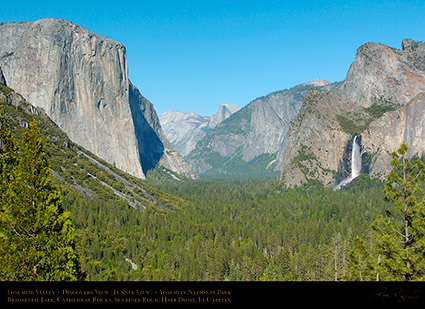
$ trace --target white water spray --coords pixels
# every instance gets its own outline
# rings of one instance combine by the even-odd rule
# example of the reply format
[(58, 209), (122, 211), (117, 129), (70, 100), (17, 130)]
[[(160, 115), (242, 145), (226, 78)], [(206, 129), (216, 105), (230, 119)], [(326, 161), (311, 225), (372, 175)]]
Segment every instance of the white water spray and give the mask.
[(356, 135), (353, 140), (352, 151), (351, 171), (351, 181), (360, 175), (361, 167), (361, 162), (360, 149), (359, 145), (356, 141), (356, 140), (358, 136)]
[(351, 162), (351, 172), (350, 176), (341, 181), (335, 188), (335, 190), (337, 190), (351, 182), (353, 180), (360, 175), (361, 169), (361, 160), (360, 147), (358, 143), (356, 141), (358, 136), (356, 134), (353, 139), (352, 145)]

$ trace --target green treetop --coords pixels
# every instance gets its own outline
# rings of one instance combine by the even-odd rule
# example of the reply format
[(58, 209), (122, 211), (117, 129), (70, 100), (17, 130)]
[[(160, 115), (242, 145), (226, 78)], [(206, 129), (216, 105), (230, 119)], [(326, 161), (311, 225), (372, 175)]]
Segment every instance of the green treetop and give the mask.
[(83, 278), (74, 247), (74, 230), (69, 213), (62, 210), (62, 199), (60, 193), (51, 186), (51, 168), (49, 159), (43, 149), (39, 128), (36, 122), (32, 122), (24, 134), (19, 152), (5, 120), (4, 114), (2, 112), (0, 136), (0, 167), (1, 171), (0, 212), (0, 280), (79, 280)]
[(396, 213), (387, 211), (385, 216), (379, 216), (373, 225), (376, 241), (378, 258), (377, 259), (378, 265), (377, 269), (380, 280), (403, 280), (408, 281), (425, 279), (425, 167), (424, 163), (418, 159), (414, 161), (409, 160), (406, 155), (408, 148), (404, 143), (397, 151), (392, 154), (393, 158), (391, 164), (393, 169), (388, 176), (384, 191), (387, 200), (393, 203), (396, 209)]

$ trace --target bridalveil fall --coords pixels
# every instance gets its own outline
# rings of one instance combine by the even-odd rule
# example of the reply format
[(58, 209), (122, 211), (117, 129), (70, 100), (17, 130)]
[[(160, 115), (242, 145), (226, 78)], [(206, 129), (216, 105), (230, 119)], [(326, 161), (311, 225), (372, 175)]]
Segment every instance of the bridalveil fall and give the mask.
[(349, 176), (337, 184), (334, 188), (335, 190), (339, 190), (340, 189), (344, 186), (348, 184), (354, 179), (360, 175), (362, 166), (362, 162), (359, 143), (357, 141), (358, 135), (355, 135), (352, 141), (351, 160), (351, 172)]

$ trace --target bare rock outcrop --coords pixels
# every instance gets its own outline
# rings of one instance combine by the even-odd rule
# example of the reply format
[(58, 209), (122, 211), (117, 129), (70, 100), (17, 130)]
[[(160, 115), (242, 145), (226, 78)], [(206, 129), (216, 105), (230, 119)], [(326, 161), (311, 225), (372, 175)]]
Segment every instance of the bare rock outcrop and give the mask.
[(397, 150), (402, 143), (408, 144), (409, 149), (406, 156), (411, 157), (415, 155), (422, 156), (425, 152), (425, 93), (420, 93), (406, 105), (394, 111), (385, 113), (382, 117), (371, 123), (369, 127), (362, 133), (362, 139), (363, 151), (368, 153), (371, 159), (370, 166), (370, 172), (371, 176), (381, 178), (386, 176), (391, 170), (389, 163), (392, 160), (391, 153)]
[[(129, 81), (125, 45), (98, 35), (70, 22), (58, 19), (44, 19), (32, 22), (4, 24), (0, 26), (0, 62), (7, 84), (21, 94), (32, 104), (43, 109), (52, 120), (74, 141), (106, 161), (137, 177), (144, 178), (147, 169), (159, 162), (151, 159), (160, 153), (149, 153), (150, 149), (165, 151), (167, 142), (163, 135), (160, 126), (155, 127), (151, 120), (158, 117), (151, 104), (144, 100), (132, 101), (140, 98), (134, 94), (136, 88)], [(141, 118), (145, 118), (146, 126), (137, 127), (143, 122)], [(146, 146), (150, 142), (154, 143)]]
[(281, 177), (289, 187), (299, 185), (315, 178), (329, 187), (338, 181), (338, 176), (347, 172), (347, 152), (354, 135), (360, 135), (362, 170), (370, 173), (372, 177), (385, 177), (391, 169), (391, 153), (399, 148), (403, 142), (409, 146), (408, 156), (422, 156), (425, 151), (425, 64), (425, 44), (411, 40), (403, 40), (401, 50), (388, 47), (382, 44), (368, 43), (358, 49), (355, 60), (347, 74), (347, 78), (335, 93), (316, 90), (309, 91), (305, 97), (299, 115), (291, 121), (288, 140), (285, 150)]
[(311, 89), (307, 93), (304, 99), (302, 108), (299, 114), (291, 120), (286, 147), (283, 154), (282, 175), (282, 179), (288, 187), (296, 186), (305, 183), (310, 179), (316, 179), (328, 186), (332, 185), (335, 181), (335, 177), (345, 150), (347, 142), (350, 140), (350, 135), (342, 129), (337, 117), (339, 114), (353, 110), (353, 104), (333, 92), (316, 89)]
[(367, 43), (359, 47), (356, 54), (355, 60), (350, 67), (345, 80), (338, 92), (345, 98), (364, 107), (370, 107), (374, 102), (375, 98), (384, 98), (400, 105), (405, 105), (419, 93), (425, 91), (425, 43), (405, 39), (402, 42), (402, 49), (397, 49), (389, 47), (383, 44), (373, 43)]
[(175, 111), (169, 111), (159, 116), (161, 123), (161, 125), (167, 138), (178, 152), (183, 156), (188, 155), (195, 147), (198, 141), (202, 139), (207, 133), (211, 129), (215, 128), (220, 123), (231, 116), (231, 115), (239, 110), (237, 106), (229, 104), (220, 104), (217, 113), (211, 116), (201, 116), (195, 113), (187, 113)]
[(301, 107), (304, 96), (309, 88), (319, 87), (325, 89), (334, 89), (338, 83), (332, 84), (324, 80), (316, 80), (309, 83), (298, 85), (289, 89), (274, 92), (256, 99), (208, 132), (197, 144), (193, 151), (186, 156), (187, 161), (198, 174), (204, 173), (215, 169), (217, 173), (231, 175), (242, 170), (253, 169), (269, 173), (280, 171), (289, 131), (290, 120), (297, 115)]

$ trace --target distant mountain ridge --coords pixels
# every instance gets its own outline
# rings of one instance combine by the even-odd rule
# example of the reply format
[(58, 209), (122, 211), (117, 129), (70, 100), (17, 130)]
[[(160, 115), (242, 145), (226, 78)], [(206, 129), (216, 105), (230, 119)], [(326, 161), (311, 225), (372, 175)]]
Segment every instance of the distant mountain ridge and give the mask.
[(195, 113), (187, 113), (175, 111), (169, 111), (160, 115), (159, 118), (165, 134), (173, 146), (181, 155), (185, 156), (193, 150), (199, 140), (203, 138), (208, 131), (213, 128), (239, 110), (239, 107), (231, 104), (220, 104), (217, 113), (211, 116), (201, 116)]
[(68, 21), (57, 19), (44, 19), (33, 22), (0, 24), (0, 82), (14, 89), (38, 108), (42, 109), (69, 138), (108, 163), (136, 177), (144, 179), (149, 170), (162, 167), (189, 178), (204, 177), (222, 178), (253, 177), (279, 177), (289, 186), (296, 186), (315, 178), (330, 187), (349, 172), (349, 144), (356, 135), (362, 158), (362, 169), (374, 177), (381, 177), (389, 171), (390, 154), (404, 141), (410, 148), (408, 155), (422, 156), (425, 150), (425, 43), (409, 39), (402, 40), (400, 50), (380, 43), (369, 42), (359, 47), (344, 81), (332, 83), (321, 78), (257, 98), (241, 109), (231, 105), (220, 105), (218, 112), (210, 118), (191, 113), (168, 112), (158, 117), (154, 107), (129, 80), (125, 45), (103, 37)]
[(425, 43), (404, 38), (400, 49), (389, 47), (383, 44), (370, 42), (359, 47), (354, 61), (351, 65), (344, 81), (333, 83), (319, 79), (257, 98), (211, 130), (197, 142), (196, 146), (185, 158), (195, 172), (204, 177), (226, 178), (243, 177), (269, 177), (278, 175), (289, 186), (299, 185), (315, 178), (328, 186), (332, 186), (340, 179), (348, 176), (350, 166), (347, 152), (354, 135), (359, 135), (358, 142), (361, 148), (362, 164), (362, 172), (368, 172), (374, 177), (381, 177), (389, 172), (392, 151), (396, 150), (402, 142), (406, 142), (410, 148), (409, 155), (422, 155), (425, 151), (425, 114), (424, 110), (425, 80)]
[(340, 84), (318, 79), (311, 82), (303, 84), (287, 89), (274, 92), (254, 100), (211, 130), (198, 142), (194, 150), (185, 157), (186, 160), (197, 174), (209, 177), (249, 177), (255, 174), (260, 177), (279, 175), (282, 159), (280, 154), (285, 148), (290, 121), (298, 112), (302, 104), (303, 99), (308, 89), (315, 87), (326, 89), (336, 89)]

